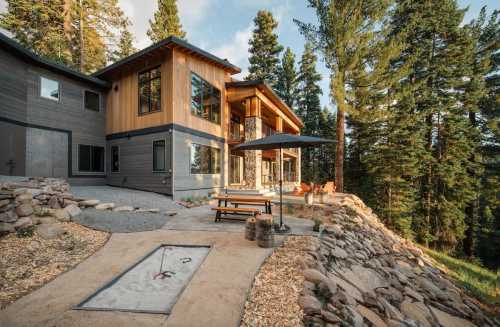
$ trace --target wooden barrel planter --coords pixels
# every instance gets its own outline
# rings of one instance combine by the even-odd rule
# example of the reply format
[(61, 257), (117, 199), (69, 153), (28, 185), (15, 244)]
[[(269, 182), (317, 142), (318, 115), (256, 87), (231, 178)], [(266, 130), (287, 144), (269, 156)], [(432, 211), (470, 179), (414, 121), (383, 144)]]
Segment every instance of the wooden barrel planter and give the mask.
[(268, 248), (274, 247), (274, 234), (273, 219), (272, 215), (267, 214), (257, 215), (256, 222), (256, 237), (257, 243), (259, 247)]
[(256, 219), (253, 217), (246, 219), (245, 232), (245, 239), (252, 241), (254, 241), (256, 238)]

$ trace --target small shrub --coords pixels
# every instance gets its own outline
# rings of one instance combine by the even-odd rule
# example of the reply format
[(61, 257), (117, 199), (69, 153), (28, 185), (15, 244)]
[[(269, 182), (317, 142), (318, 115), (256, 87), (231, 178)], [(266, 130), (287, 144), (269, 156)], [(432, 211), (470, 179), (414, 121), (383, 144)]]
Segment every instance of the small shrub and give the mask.
[(320, 217), (316, 217), (312, 220), (314, 221), (313, 231), (318, 232), (319, 232), (319, 228), (322, 223), (323, 223), (322, 219), (318, 218)]
[(17, 237), (22, 238), (32, 237), (34, 234), (35, 228), (37, 228), (33, 225), (22, 228), (19, 228), (16, 232)]

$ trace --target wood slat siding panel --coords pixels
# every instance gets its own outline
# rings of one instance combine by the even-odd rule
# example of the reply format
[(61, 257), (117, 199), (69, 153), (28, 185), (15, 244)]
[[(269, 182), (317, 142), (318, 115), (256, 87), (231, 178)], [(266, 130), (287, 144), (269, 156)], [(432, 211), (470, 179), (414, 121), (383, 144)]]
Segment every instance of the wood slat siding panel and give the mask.
[[(171, 141), (171, 134), (167, 132), (161, 133), (137, 136), (130, 138), (124, 138), (108, 141), (106, 152), (107, 172), (106, 183), (110, 185), (133, 188), (167, 194), (172, 194), (172, 182), (171, 175), (168, 171), (172, 168)], [(153, 140), (158, 140), (165, 139), (167, 156), (166, 160), (167, 168), (166, 172), (153, 172)], [(111, 172), (111, 148), (114, 144), (119, 146), (120, 166), (120, 172)], [(123, 183), (123, 177), (127, 177), (127, 182)]]
[[(106, 128), (106, 133), (110, 134), (168, 124), (172, 122), (172, 80), (171, 51), (165, 50), (164, 56), (160, 58), (156, 58), (128, 68), (124, 68), (120, 75), (112, 82), (112, 88), (109, 92), (108, 97), (108, 112)], [(138, 114), (139, 99), (138, 92), (138, 73), (157, 66), (161, 66), (161, 111), (143, 115)]]
[[(26, 127), (21, 126), (0, 121), (0, 175), (25, 176), (26, 136)], [(15, 163), (11, 170), (7, 164), (11, 160)]]
[(182, 52), (177, 49), (173, 49), (173, 103), (174, 123), (221, 137), (225, 137), (225, 124), (216, 124), (192, 114), (191, 111), (191, 71), (197, 74), (221, 91), (221, 99), (222, 103), (221, 110), (221, 121), (226, 122), (227, 112), (225, 82), (230, 80), (230, 75), (222, 69), (214, 65)]
[(19, 60), (4, 50), (0, 48), (0, 116), (6, 118), (22, 122), (26, 122), (27, 91), (26, 82), (26, 65), (23, 61)]

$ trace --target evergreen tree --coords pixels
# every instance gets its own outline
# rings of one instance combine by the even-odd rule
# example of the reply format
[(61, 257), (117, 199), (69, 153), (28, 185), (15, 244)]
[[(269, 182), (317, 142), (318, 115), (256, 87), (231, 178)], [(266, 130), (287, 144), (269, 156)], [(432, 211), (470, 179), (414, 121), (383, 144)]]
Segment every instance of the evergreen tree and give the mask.
[(250, 47), (249, 50), (250, 55), (249, 60), (249, 73), (245, 80), (262, 80), (266, 82), (274, 88), (278, 78), (277, 76), (279, 63), (279, 55), (284, 48), (278, 43), (278, 37), (274, 32), (278, 25), (271, 12), (264, 10), (260, 10), (254, 20), (255, 27), (252, 36), (249, 42)]
[(465, 82), (470, 78), (473, 55), (473, 47), (465, 30), (460, 26), (465, 12), (457, 8), (455, 1), (447, 0), (424, 3), (399, 1), (392, 21), (393, 31), (404, 35), (407, 46), (400, 59), (404, 63), (410, 63), (411, 92), (417, 117), (421, 117), (419, 124), (425, 145), (425, 150), (422, 156), (422, 176), (419, 181), (420, 189), (418, 196), (421, 200), (413, 223), (417, 238), (428, 245), (452, 250), (464, 236), (465, 226), (465, 207), (474, 197), (474, 182), (469, 172), (475, 169), (470, 159), (475, 146), (470, 138), (471, 125), (468, 116), (468, 109), (464, 105), (470, 95), (463, 93)]
[(115, 62), (120, 60), (131, 55), (137, 51), (137, 50), (133, 45), (133, 35), (127, 30), (126, 30), (121, 34), (117, 48), (113, 51), (112, 52), (109, 59), (111, 62)]
[(148, 37), (154, 42), (157, 42), (166, 38), (170, 36), (175, 36), (185, 40), (187, 34), (182, 30), (182, 26), (178, 15), (178, 11), (177, 7), (176, 0), (158, 0), (158, 9), (154, 15), (154, 21), (149, 20), (150, 27), (147, 33)]
[(20, 44), (41, 56), (56, 62), (67, 65), (71, 65), (72, 61), (65, 29), (65, 18), (67, 10), (64, 0), (56, 0), (48, 2), (44, 2), (35, 0), (7, 0), (7, 11), (0, 14), (0, 26), (11, 33)]
[(79, 0), (77, 1), (70, 1), (69, 14), (67, 20), (70, 22), (66, 28), (70, 37), (70, 50), (72, 54), (73, 65), (79, 68), (80, 72), (91, 73), (105, 66), (107, 62), (107, 56), (109, 49), (115, 45), (116, 41), (116, 31), (121, 31), (126, 28), (129, 23), (123, 12), (118, 5), (118, 0)]
[[(303, 121), (305, 126), (302, 130), (302, 135), (315, 136), (320, 136), (320, 130), (319, 126), (321, 115), (320, 95), (323, 93), (319, 85), (321, 76), (316, 69), (317, 58), (310, 43), (306, 43), (299, 65), (298, 84), (298, 99), (296, 109), (297, 114)], [(302, 152), (302, 160), (301, 165), (302, 179), (309, 182), (313, 181), (318, 182), (319, 176), (319, 172), (316, 168), (318, 167), (318, 149), (312, 148), (305, 148)]]
[(294, 108), (297, 100), (297, 84), (298, 84), (296, 67), (295, 66), (295, 56), (289, 47), (288, 47), (283, 55), (281, 62), (281, 66), (278, 68), (278, 72), (277, 83), (275, 88), (277, 93), (280, 97), (290, 108)]
[[(392, 50), (399, 50), (397, 46), (388, 46), (384, 48), (384, 53), (379, 49), (381, 40), (376, 38), (381, 34), (376, 31), (383, 24), (383, 20), (386, 15), (389, 5), (388, 1), (379, 0), (367, 1), (356, 0), (350, 1), (328, 0), (309, 0), (309, 6), (315, 10), (318, 21), (317, 25), (308, 24), (295, 20), (301, 31), (315, 46), (323, 55), (325, 62), (331, 73), (330, 91), (337, 108), (337, 141), (335, 169), (337, 190), (343, 192), (343, 175), (345, 143), (345, 116), (352, 108), (349, 103), (353, 72), (371, 56), (376, 52), (381, 56), (386, 56), (380, 61), (383, 65), (393, 57)], [(379, 68), (375, 68), (372, 75), (378, 78)]]

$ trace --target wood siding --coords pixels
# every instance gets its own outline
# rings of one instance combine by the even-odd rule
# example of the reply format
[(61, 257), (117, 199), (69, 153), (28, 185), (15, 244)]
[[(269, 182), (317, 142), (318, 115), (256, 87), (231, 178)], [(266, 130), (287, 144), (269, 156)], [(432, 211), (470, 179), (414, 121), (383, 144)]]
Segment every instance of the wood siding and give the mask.
[[(112, 84), (112, 88), (109, 92), (108, 97), (108, 113), (106, 127), (106, 133), (111, 134), (133, 130), (143, 129), (145, 128), (164, 125), (172, 122), (172, 78), (171, 51), (166, 50), (163, 57), (146, 61), (139, 65), (123, 69), (120, 74)], [(139, 104), (138, 73), (157, 66), (161, 66), (161, 111), (142, 115), (138, 113)]]
[(9, 53), (2, 49), (0, 49), (0, 117), (14, 120), (22, 122), (26, 122), (27, 117), (26, 108), (27, 104), (26, 70), (26, 66), (24, 62), (17, 59)]

